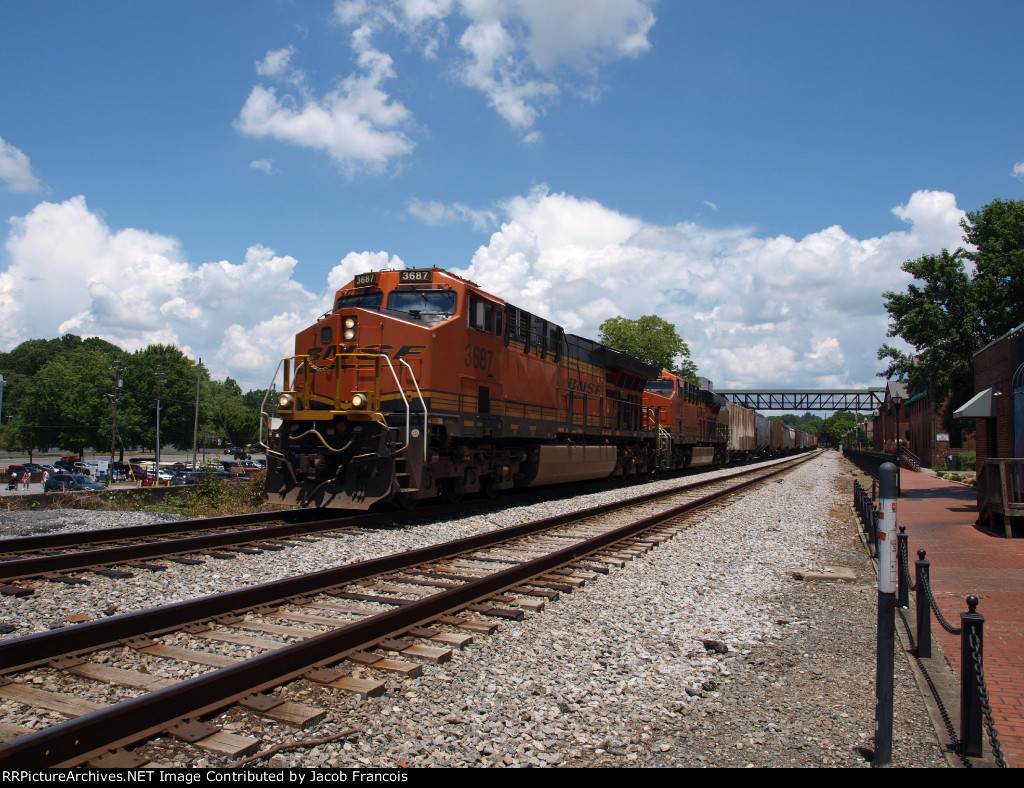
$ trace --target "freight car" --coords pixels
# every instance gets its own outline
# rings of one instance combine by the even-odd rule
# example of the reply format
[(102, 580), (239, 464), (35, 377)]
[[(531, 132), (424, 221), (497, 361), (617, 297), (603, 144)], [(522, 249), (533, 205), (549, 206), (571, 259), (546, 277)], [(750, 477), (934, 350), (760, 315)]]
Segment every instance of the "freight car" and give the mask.
[(283, 360), (277, 418), (264, 415), (268, 497), (273, 503), (301, 507), (365, 508), (388, 499), (404, 506), (440, 495), (454, 501), (466, 493), (494, 494), (503, 489), (650, 473), (659, 469), (725, 463), (728, 459), (728, 428), (719, 417), (724, 400), (622, 352), (564, 331), (561, 327), (484, 291), (477, 285), (442, 268), (381, 271), (361, 274), (338, 291), (332, 309), (296, 336), (295, 354)]
[[(664, 370), (657, 381), (648, 382), (644, 398), (644, 405), (662, 415), (658, 423), (665, 429), (669, 429), (669, 421), (664, 414), (668, 410), (682, 415), (671, 419), (675, 431), (669, 435), (674, 451), (688, 457), (692, 455), (692, 461), (682, 465), (670, 462), (659, 463), (662, 468), (689, 467), (696, 465), (722, 465), (728, 462), (744, 462), (787, 455), (816, 446), (816, 437), (766, 418), (757, 412), (726, 400), (712, 391), (710, 383), (703, 380), (701, 388)], [(666, 395), (673, 397), (668, 406), (659, 398)]]

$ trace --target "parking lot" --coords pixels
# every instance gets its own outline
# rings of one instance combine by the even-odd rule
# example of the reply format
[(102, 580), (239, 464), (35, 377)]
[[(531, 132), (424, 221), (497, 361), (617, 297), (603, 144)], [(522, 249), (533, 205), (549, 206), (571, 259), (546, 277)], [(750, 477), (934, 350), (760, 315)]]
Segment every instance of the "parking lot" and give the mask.
[[(41, 455), (36, 453), (31, 459), (26, 455), (10, 455), (0, 456), (0, 471), (4, 471), (11, 466), (18, 466), (30, 463), (41, 466), (52, 465), (66, 455), (60, 453)], [(33, 474), (27, 489), (19, 482), (16, 489), (11, 489), (5, 472), (0, 483), (0, 495), (10, 496), (40, 494), (44, 492), (41, 476), (38, 472)], [(232, 455), (222, 453), (222, 450), (208, 449), (195, 457), (198, 468), (223, 468), (221, 462), (236, 462)], [(190, 469), (194, 460), (191, 452), (171, 451), (162, 451), (160, 458), (161, 468), (167, 468), (178, 463)], [(89, 481), (93, 481), (101, 460), (109, 460), (109, 456), (91, 455), (87, 453), (84, 458), (84, 463), (90, 468)], [(125, 456), (125, 463), (133, 462), (138, 459), (149, 458), (151, 467), (153, 454), (145, 452), (136, 452)], [(138, 487), (140, 482), (136, 480), (116, 481), (109, 486), (116, 487)], [(265, 460), (265, 454), (249, 454), (249, 458), (257, 463)], [(161, 484), (169, 484), (171, 474), (162, 475)], [(49, 470), (49, 475), (66, 472)], [(79, 469), (72, 472), (78, 475)], [(100, 483), (107, 484), (104, 478)]]

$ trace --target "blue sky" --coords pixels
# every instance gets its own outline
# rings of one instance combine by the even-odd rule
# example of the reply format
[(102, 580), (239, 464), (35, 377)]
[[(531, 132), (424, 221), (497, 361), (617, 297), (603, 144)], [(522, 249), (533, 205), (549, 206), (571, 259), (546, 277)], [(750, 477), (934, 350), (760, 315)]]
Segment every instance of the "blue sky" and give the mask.
[(265, 386), (296, 330), (327, 309), (332, 291), (358, 271), (385, 266), (456, 268), (493, 291), (593, 338), (605, 317), (657, 313), (677, 324), (700, 368), (720, 388), (763, 386), (794, 388), (878, 386), (875, 350), (886, 338), (881, 292), (906, 287), (902, 261), (959, 244), (959, 218), (996, 198), (1024, 199), (1024, 116), (1020, 95), (1024, 6), (1018, 2), (745, 2), (703, 3), (632, 0), (401, 0), (319, 2), (37, 2), (0, 5), (0, 211), (7, 222), (0, 257), (0, 348), (66, 332), (99, 335), (130, 349), (156, 341), (173, 342), (246, 386)]

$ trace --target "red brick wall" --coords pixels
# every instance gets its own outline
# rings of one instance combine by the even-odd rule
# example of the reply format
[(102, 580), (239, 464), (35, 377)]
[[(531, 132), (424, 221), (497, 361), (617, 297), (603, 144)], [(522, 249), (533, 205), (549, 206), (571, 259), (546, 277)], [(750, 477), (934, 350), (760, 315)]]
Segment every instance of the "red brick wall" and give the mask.
[(975, 354), (974, 361), (975, 391), (980, 391), (991, 386), (999, 386), (1005, 394), (996, 398), (996, 419), (976, 419), (976, 434), (978, 465), (982, 464), (984, 457), (1013, 457), (1012, 435), (1013, 425), (1012, 398), (1009, 394), (1010, 382), (1009, 335)]

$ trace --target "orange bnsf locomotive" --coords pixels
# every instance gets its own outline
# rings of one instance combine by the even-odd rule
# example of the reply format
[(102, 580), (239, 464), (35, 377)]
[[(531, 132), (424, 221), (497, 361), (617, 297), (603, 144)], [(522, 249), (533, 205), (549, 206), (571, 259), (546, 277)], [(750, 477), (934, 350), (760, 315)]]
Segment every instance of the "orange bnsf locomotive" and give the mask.
[(453, 500), (469, 493), (646, 473), (656, 470), (726, 462), (727, 431), (717, 421), (724, 400), (622, 352), (564, 331), (561, 327), (483, 291), (477, 285), (439, 268), (383, 271), (361, 274), (337, 292), (333, 310), (296, 336), (295, 355), (283, 360), (284, 373), (277, 418), (267, 419), (267, 489), (270, 502), (299, 507), (366, 508), (378, 501), (393, 500), (402, 505), (441, 495)]

